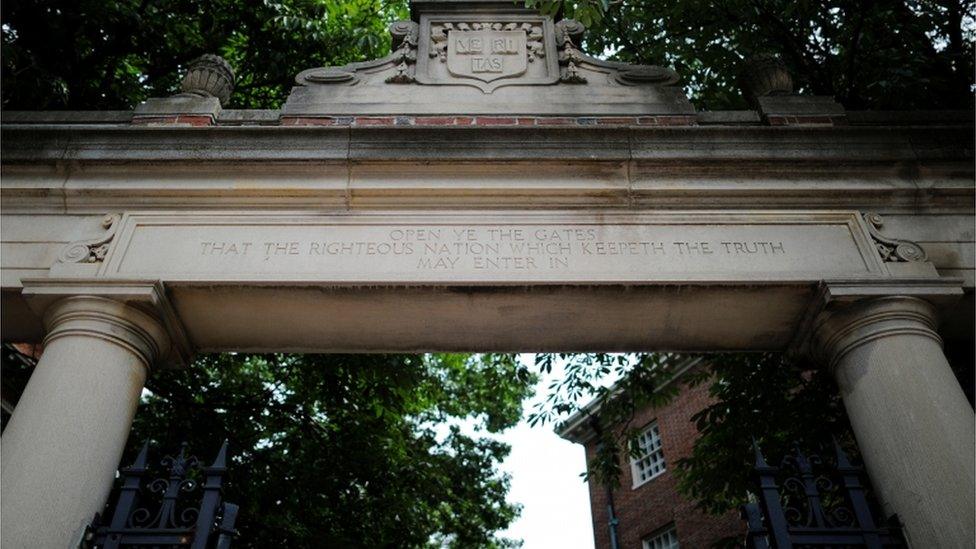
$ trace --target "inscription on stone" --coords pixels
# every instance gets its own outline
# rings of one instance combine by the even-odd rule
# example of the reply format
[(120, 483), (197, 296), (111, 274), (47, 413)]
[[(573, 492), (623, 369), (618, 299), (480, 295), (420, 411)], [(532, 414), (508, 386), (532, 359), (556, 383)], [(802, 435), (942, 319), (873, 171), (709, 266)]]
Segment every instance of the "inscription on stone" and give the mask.
[(847, 224), (803, 225), (776, 224), (676, 225), (628, 224), (381, 224), (327, 223), (254, 225), (198, 222), (194, 224), (140, 224), (126, 234), (125, 252), (110, 257), (110, 274), (180, 273), (190, 278), (226, 273), (245, 278), (306, 278), (340, 281), (583, 281), (632, 281), (716, 279), (782, 279), (858, 275), (878, 270), (865, 260)]
[(448, 34), (447, 66), (453, 75), (475, 78), (487, 82), (500, 78), (519, 75), (525, 72), (527, 65), (526, 33), (522, 31), (481, 30), (473, 31), (450, 30)]

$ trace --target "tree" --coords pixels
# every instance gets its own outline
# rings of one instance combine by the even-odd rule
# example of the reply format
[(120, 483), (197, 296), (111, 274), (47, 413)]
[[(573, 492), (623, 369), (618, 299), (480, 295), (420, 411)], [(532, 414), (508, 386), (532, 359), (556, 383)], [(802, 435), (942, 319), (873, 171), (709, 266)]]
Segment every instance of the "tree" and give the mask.
[(385, 55), (391, 41), (385, 27), (390, 21), (407, 16), (406, 0), (278, 0), (241, 2), (234, 0), (12, 0), (1, 5), (3, 109), (130, 109), (147, 97), (168, 95), (177, 92), (182, 65), (204, 52), (223, 55), (237, 71), (237, 84), (228, 108), (276, 108), (284, 101), (299, 71), (315, 66), (346, 63)]
[[(622, 459), (641, 454), (636, 440), (643, 426), (631, 424), (634, 414), (647, 407), (663, 405), (680, 392), (682, 385), (708, 384), (713, 403), (692, 416), (699, 433), (690, 456), (677, 460), (676, 471), (681, 492), (708, 513), (719, 514), (738, 508), (755, 489), (751, 476), (754, 459), (752, 443), (756, 439), (769, 455), (783, 455), (795, 443), (808, 450), (826, 451), (836, 439), (857, 456), (848, 420), (835, 383), (822, 367), (782, 353), (721, 353), (698, 356), (702, 365), (681, 377), (678, 383), (671, 383), (677, 367), (693, 356), (658, 354), (632, 355), (538, 355), (536, 364), (546, 372), (555, 359), (566, 363), (563, 377), (551, 385), (547, 397), (530, 415), (531, 424), (556, 422), (573, 413), (589, 413), (599, 436), (598, 452), (588, 465), (587, 478), (604, 485), (618, 486)], [(582, 406), (592, 399), (599, 404), (594, 414)], [(611, 385), (606, 383), (607, 378), (619, 380)]]
[[(834, 96), (849, 109), (918, 109), (973, 108), (974, 0), (909, 0), (893, 1), (825, 0), (806, 2), (779, 0), (527, 0), (547, 12), (580, 19), (588, 28), (585, 44), (588, 51), (620, 61), (666, 65), (677, 70), (697, 107), (703, 111), (746, 107), (735, 81), (742, 59), (761, 54), (781, 55), (802, 92)], [(389, 52), (388, 22), (408, 17), (406, 0), (282, 0), (255, 2), (224, 0), (162, 0), (66, 1), (12, 0), (1, 4), (3, 109), (128, 109), (149, 96), (164, 96), (177, 91), (181, 65), (202, 53), (217, 53), (228, 59), (240, 78), (228, 108), (277, 108), (284, 101), (297, 73), (306, 68), (376, 58)]]
[(213, 455), (223, 439), (230, 439), (232, 457), (225, 498), (241, 506), (238, 547), (511, 547), (518, 543), (494, 537), (518, 515), (518, 507), (505, 501), (509, 478), (496, 472), (497, 464), (508, 454), (508, 446), (483, 435), (513, 426), (521, 417), (521, 403), (530, 392), (535, 377), (510, 355), (247, 355), (223, 354), (203, 356), (187, 369), (157, 372), (151, 376), (129, 440), (128, 455), (134, 455), (145, 438), (169, 449), (185, 439), (200, 457)]
[(789, 0), (529, 0), (546, 11), (580, 19), (589, 28), (584, 42), (589, 52), (608, 53), (613, 60), (670, 66), (680, 74), (693, 102), (702, 110), (745, 108), (736, 83), (737, 70), (745, 57), (770, 54), (783, 58), (801, 92), (834, 96), (849, 109), (970, 109), (973, 105), (974, 43), (974, 3), (970, 0), (898, 0), (894, 1), (826, 0), (800, 2)]

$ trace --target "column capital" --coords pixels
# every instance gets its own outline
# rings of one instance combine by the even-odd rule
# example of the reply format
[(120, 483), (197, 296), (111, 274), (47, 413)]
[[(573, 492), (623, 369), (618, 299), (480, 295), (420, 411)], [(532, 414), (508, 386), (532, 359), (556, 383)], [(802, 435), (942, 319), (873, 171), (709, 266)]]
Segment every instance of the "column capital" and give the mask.
[(109, 298), (97, 296), (78, 295), (59, 299), (45, 310), (43, 322), (46, 330), (44, 342), (45, 346), (62, 337), (71, 336), (82, 336), (98, 338), (122, 347), (135, 354), (148, 370), (152, 370), (169, 348), (169, 337), (161, 322), (148, 313), (137, 308)]
[(139, 281), (113, 282), (86, 280), (48, 279), (25, 280), (23, 293), (32, 309), (42, 317), (46, 332), (45, 345), (61, 337), (76, 335), (95, 337), (120, 346), (134, 353), (149, 370), (157, 366), (184, 366), (191, 360), (192, 351), (183, 327), (165, 296), (165, 291), (160, 283)]
[(911, 334), (927, 337), (942, 345), (942, 340), (937, 331), (937, 316), (935, 307), (929, 302), (916, 296), (890, 296), (867, 298), (851, 302), (837, 302), (829, 304), (816, 316), (811, 327), (812, 345), (812, 354), (832, 370), (845, 355), (854, 349), (869, 342), (886, 337)]

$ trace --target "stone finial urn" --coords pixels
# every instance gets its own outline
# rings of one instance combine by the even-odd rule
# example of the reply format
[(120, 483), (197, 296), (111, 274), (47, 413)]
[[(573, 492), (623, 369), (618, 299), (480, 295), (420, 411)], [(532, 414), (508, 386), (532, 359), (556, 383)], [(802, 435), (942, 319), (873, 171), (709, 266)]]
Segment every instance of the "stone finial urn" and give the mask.
[(747, 100), (754, 101), (759, 97), (791, 95), (794, 90), (792, 78), (781, 58), (773, 55), (759, 55), (746, 60), (740, 73), (740, 85)]
[(189, 63), (187, 72), (181, 82), (181, 92), (204, 97), (216, 97), (222, 106), (227, 102), (233, 90), (235, 77), (233, 69), (226, 60), (219, 56), (210, 54), (204, 54)]

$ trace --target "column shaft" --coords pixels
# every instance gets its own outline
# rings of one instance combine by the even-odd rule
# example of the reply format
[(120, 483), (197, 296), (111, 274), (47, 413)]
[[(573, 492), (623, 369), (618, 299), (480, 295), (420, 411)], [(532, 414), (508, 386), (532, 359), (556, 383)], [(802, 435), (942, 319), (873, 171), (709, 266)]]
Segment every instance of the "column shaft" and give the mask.
[(818, 321), (817, 335), (838, 382), (849, 417), (869, 474), (887, 513), (897, 513), (905, 525), (906, 535), (913, 547), (972, 547), (974, 542), (974, 492), (976, 480), (974, 473), (974, 426), (976, 419), (942, 351), (941, 340), (935, 331), (934, 309), (928, 303), (918, 299), (893, 297), (873, 300), (823, 315)]
[(32, 547), (66, 548), (76, 543), (95, 513), (101, 511), (112, 484), (149, 369), (166, 334), (151, 316), (120, 303), (97, 297), (70, 297), (53, 306), (46, 317), (48, 332), (44, 352), (22, 395), (2, 439), (2, 479), (2, 547), (13, 549)]

